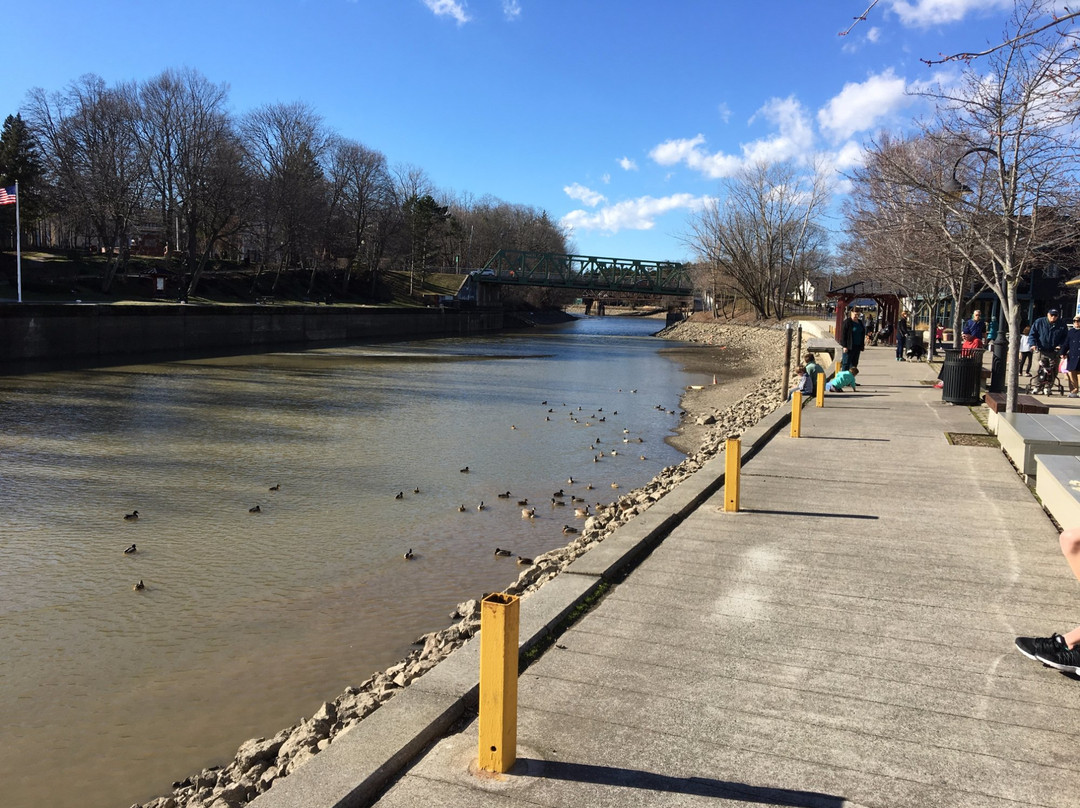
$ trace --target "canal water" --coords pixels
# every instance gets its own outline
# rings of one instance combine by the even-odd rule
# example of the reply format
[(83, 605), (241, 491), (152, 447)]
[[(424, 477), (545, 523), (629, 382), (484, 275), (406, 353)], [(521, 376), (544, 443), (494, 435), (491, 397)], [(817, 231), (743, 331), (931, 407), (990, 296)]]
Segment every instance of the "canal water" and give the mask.
[[(168, 792), (172, 782), (211, 764), (227, 762), (244, 739), (275, 733), (406, 654), (416, 636), (445, 627), (455, 603), (508, 586), (519, 574), (513, 559), (494, 557), (496, 545), (530, 557), (565, 544), (561, 529), (574, 515), (549, 503), (558, 488), (601, 503), (646, 482), (683, 456), (663, 442), (677, 426), (678, 396), (686, 385), (706, 382), (660, 354), (659, 320), (590, 318), (521, 334), (374, 345), (0, 377), (0, 803), (10, 808), (51, 805), (116, 808)], [(522, 520), (517, 499), (537, 505), (537, 519)]]

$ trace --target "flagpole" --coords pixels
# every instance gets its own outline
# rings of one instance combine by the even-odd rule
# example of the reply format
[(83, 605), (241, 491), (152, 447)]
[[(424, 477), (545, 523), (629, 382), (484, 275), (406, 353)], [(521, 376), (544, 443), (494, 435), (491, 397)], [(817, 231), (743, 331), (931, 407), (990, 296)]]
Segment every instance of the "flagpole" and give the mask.
[(20, 230), (19, 197), (18, 182), (17, 179), (15, 183), (16, 209), (16, 235), (17, 257), (17, 278), (18, 300), (19, 304), (23, 302), (22, 295), (21, 270), (21, 237)]

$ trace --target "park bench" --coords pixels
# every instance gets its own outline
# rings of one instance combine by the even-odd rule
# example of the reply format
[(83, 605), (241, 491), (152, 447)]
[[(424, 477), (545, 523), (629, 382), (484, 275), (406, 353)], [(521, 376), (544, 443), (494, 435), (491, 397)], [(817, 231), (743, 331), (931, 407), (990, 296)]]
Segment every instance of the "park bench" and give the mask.
[[(1049, 414), (1049, 406), (1033, 396), (1020, 393), (1017, 398), (1016, 412), (1035, 414)], [(984, 402), (991, 411), (997, 413), (1005, 412), (1005, 394), (986, 392), (984, 396)]]
[(1080, 457), (1073, 456), (1037, 454), (1035, 458), (1037, 468), (1036, 481), (1036, 492), (1044, 507), (1063, 528), (1080, 525)]
[(1014, 413), (1000, 413), (997, 419), (997, 435), (1002, 448), (1023, 475), (1029, 477), (1037, 475), (1036, 454), (1055, 455), (1080, 455), (1080, 416), (1063, 416), (1044, 414)]
[(839, 359), (842, 353), (842, 349), (835, 339), (824, 337), (815, 337), (808, 340), (806, 344), (806, 351), (814, 353), (827, 353), (834, 360)]

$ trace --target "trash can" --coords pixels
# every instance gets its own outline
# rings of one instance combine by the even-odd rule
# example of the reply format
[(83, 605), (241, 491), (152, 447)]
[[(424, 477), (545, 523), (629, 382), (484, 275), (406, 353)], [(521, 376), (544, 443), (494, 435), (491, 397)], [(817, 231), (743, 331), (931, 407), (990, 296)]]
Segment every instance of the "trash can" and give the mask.
[(942, 383), (942, 400), (953, 404), (972, 405), (980, 403), (980, 390), (982, 374), (982, 365), (983, 349), (943, 348), (945, 356), (940, 375)]

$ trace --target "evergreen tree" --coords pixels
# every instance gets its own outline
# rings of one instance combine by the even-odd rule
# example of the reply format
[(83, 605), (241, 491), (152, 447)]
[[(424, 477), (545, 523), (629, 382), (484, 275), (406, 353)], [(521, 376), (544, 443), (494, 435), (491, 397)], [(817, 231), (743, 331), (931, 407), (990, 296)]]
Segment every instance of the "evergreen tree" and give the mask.
[[(41, 216), (43, 192), (41, 185), (42, 169), (36, 141), (19, 114), (7, 116), (0, 132), (0, 187), (13, 186), (17, 181), (19, 186), (19, 211), (23, 228), (27, 231), (27, 224)], [(0, 211), (0, 231), (3, 235), (3, 247), (14, 246), (15, 206), (1, 206)]]

